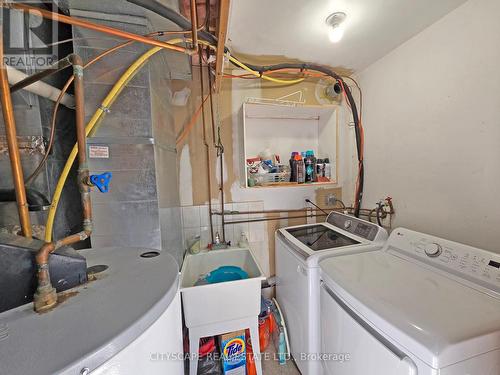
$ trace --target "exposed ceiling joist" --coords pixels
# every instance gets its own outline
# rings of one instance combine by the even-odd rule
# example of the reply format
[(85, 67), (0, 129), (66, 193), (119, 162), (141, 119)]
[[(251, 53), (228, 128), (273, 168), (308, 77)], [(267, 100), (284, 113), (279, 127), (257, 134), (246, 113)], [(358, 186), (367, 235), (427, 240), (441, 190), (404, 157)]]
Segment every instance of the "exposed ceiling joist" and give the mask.
[(217, 33), (218, 41), (216, 55), (215, 85), (215, 92), (219, 93), (223, 77), (224, 51), (227, 34), (228, 22), (229, 16), (230, 0), (220, 0), (219, 11), (218, 29)]

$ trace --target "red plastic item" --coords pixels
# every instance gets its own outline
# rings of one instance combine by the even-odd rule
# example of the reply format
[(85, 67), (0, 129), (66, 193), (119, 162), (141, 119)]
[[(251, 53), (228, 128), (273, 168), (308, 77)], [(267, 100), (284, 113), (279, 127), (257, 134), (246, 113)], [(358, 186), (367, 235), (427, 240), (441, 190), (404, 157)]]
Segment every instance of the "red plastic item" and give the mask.
[[(260, 349), (261, 353), (265, 351), (269, 345), (270, 341), (271, 334), (277, 327), (273, 314), (269, 314), (264, 318), (259, 319), (259, 339)], [(256, 375), (256, 370), (254, 356), (250, 337), (250, 333), (248, 329), (246, 331), (246, 342), (247, 346), (246, 359), (247, 359), (246, 364), (247, 375)]]
[(199, 353), (200, 357), (203, 357), (210, 353), (212, 353), (215, 349), (215, 341), (214, 337), (206, 337), (208, 338), (203, 338), (200, 340)]
[(270, 315), (268, 315), (264, 318), (259, 319), (259, 337), (260, 351), (262, 352), (266, 350), (269, 344), (270, 340), (271, 329), (270, 328)]
[(247, 339), (246, 341), (247, 345), (246, 350), (246, 371), (247, 375), (257, 375), (254, 356), (253, 351), (251, 344), (250, 335), (248, 328), (246, 331), (246, 335)]

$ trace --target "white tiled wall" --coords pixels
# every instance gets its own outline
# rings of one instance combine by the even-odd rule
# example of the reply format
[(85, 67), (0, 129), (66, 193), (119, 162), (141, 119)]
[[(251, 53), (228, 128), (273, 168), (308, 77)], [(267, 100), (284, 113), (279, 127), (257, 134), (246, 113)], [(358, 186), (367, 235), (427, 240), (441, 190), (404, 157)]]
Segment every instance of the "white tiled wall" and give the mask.
[(174, 207), (172, 208), (160, 208), (159, 211), (160, 225), (162, 244), (162, 249), (167, 251), (175, 257), (180, 266), (182, 263), (184, 252), (184, 246), (181, 221), (181, 207)]
[[(226, 241), (231, 241), (232, 246), (237, 246), (243, 232), (246, 233), (250, 247), (264, 272), (269, 276), (269, 254), (268, 243), (267, 222), (263, 222), (230, 224), (226, 224), (225, 229), (225, 233)], [(184, 248), (188, 249), (193, 242), (195, 237), (199, 234), (202, 249), (206, 248), (211, 241), (209, 214), (208, 205), (182, 207), (183, 239)], [(239, 211), (243, 212), (252, 211), (260, 211), (264, 210), (264, 204), (261, 200), (251, 202), (238, 202), (225, 204), (225, 211)], [(245, 220), (262, 217), (262, 214), (239, 214), (237, 215), (225, 215), (225, 221), (236, 221)], [(214, 232), (214, 236), (218, 231), (222, 239), (222, 232), (221, 219), (220, 215), (212, 216)], [(220, 211), (220, 205), (214, 205), (212, 210)]]

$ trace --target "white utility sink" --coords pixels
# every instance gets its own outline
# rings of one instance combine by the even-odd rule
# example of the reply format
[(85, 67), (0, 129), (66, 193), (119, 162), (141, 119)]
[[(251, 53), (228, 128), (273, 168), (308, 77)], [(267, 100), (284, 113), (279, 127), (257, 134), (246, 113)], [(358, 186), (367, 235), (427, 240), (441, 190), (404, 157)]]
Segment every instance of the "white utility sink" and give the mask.
[[(187, 256), (182, 267), (180, 283), (186, 327), (193, 327), (245, 318), (251, 316), (255, 317), (259, 315), (261, 302), (261, 282), (265, 277), (257, 262), (249, 249), (234, 249), (214, 250), (204, 253)], [(248, 273), (248, 279), (225, 282), (214, 284), (194, 285), (200, 277), (222, 266), (238, 266)]]

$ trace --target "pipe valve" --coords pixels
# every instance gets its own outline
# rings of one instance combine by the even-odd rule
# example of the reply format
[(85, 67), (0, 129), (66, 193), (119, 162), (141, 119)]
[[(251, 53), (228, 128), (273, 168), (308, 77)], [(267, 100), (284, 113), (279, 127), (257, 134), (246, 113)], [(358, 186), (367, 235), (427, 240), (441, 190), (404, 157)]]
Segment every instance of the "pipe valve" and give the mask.
[(109, 185), (112, 178), (112, 173), (110, 172), (106, 172), (104, 173), (90, 176), (90, 181), (92, 185), (97, 187), (101, 193), (107, 193), (109, 190)]

